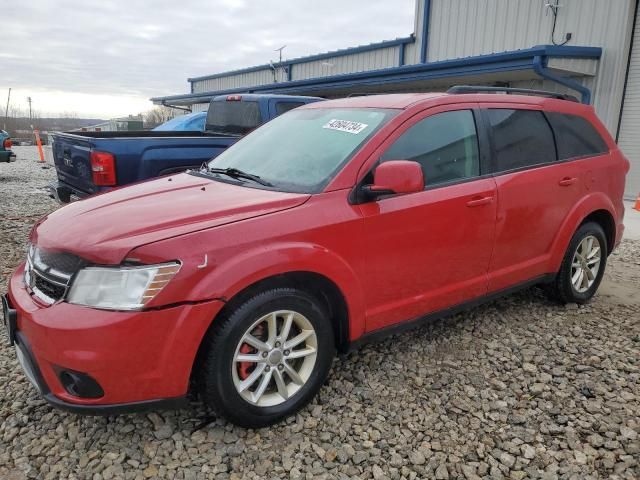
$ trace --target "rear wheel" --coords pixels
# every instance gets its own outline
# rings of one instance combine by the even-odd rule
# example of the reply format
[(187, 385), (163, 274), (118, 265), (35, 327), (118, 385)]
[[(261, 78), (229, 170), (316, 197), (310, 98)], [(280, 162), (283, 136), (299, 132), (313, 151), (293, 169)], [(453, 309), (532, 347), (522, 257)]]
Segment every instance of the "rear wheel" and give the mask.
[(261, 427), (272, 424), (296, 412), (312, 399), (326, 378), (335, 352), (333, 332), (328, 316), (321, 303), (305, 292), (290, 288), (280, 288), (263, 292), (246, 301), (215, 326), (205, 341), (205, 351), (200, 373), (200, 384), (205, 403), (234, 423), (247, 427)]
[(607, 242), (605, 234), (601, 226), (594, 222), (589, 222), (582, 225), (573, 236), (563, 260), (561, 268), (554, 281), (546, 289), (552, 298), (563, 303), (575, 302), (580, 304), (588, 302), (594, 295), (603, 277), (607, 259)]

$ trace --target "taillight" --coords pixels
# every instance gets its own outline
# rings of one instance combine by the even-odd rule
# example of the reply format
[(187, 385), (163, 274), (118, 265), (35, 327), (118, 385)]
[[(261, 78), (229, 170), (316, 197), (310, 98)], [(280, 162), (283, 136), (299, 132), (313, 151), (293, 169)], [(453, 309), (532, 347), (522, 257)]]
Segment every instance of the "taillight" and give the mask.
[(3, 148), (7, 150), (12, 148), (12, 141), (10, 138), (6, 138), (3, 142)]
[(90, 159), (91, 163), (93, 182), (96, 186), (116, 186), (115, 156), (110, 153), (96, 151), (92, 151)]
[(230, 95), (226, 97), (227, 102), (228, 101), (240, 101), (242, 100), (242, 96), (240, 95)]

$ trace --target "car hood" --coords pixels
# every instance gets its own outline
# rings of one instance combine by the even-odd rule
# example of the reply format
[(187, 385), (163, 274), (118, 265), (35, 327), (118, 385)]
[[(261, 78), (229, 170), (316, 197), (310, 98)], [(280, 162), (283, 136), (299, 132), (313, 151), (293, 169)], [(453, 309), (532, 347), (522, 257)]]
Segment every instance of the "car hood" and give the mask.
[(278, 192), (229, 184), (190, 174), (179, 174), (126, 187), (70, 204), (46, 216), (37, 223), (31, 234), (31, 241), (44, 249), (69, 252), (96, 263), (107, 264), (119, 264), (131, 250), (142, 245), (169, 238), (295, 207), (305, 202), (310, 195)]

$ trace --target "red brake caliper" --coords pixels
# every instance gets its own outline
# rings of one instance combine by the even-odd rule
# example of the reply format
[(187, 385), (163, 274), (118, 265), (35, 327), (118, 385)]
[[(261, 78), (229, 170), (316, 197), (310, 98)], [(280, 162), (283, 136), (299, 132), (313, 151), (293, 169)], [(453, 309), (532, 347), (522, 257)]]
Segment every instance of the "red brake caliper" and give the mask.
[[(238, 367), (238, 371), (240, 379), (243, 380), (247, 378), (253, 370), (255, 364), (251, 362), (239, 362)], [(252, 347), (245, 342), (240, 348), (239, 352), (244, 354), (249, 353), (257, 353), (257, 350)], [(263, 336), (264, 328), (264, 324), (260, 324), (251, 332), (256, 336), (260, 338)]]
[[(240, 362), (238, 365), (240, 379), (243, 380), (247, 378), (250, 374), (250, 370), (253, 365), (251, 362)], [(240, 353), (252, 353), (252, 347), (245, 343), (240, 348)]]

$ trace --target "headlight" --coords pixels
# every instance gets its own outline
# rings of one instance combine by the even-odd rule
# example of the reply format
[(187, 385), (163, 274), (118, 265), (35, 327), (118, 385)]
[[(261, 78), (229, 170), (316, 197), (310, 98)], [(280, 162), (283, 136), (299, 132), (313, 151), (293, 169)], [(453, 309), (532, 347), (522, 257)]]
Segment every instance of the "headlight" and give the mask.
[(177, 262), (157, 265), (136, 267), (120, 267), (116, 268), (102, 267), (87, 267), (80, 270), (75, 277), (67, 298), (67, 302), (75, 304), (105, 309), (122, 310), (139, 310), (156, 296), (169, 282), (179, 270), (181, 265)]

